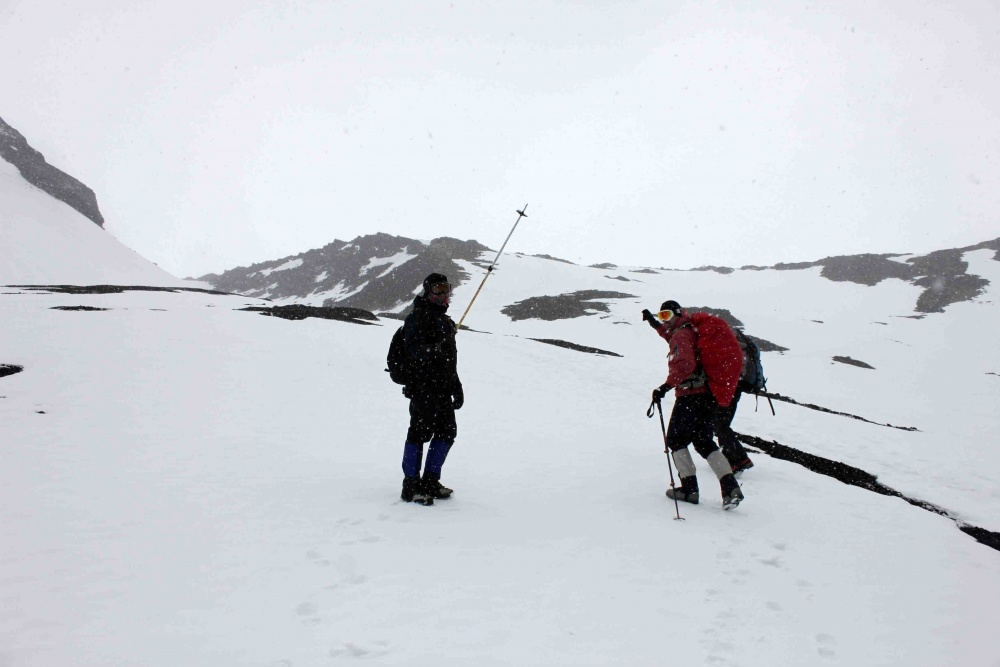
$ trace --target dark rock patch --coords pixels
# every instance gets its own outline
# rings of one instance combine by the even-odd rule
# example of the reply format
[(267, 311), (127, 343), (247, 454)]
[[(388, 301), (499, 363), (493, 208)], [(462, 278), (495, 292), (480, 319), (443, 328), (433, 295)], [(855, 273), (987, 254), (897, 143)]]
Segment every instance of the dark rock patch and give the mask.
[(138, 286), (104, 285), (92, 285), (88, 286), (72, 285), (10, 285), (6, 287), (14, 287), (34, 292), (55, 293), (62, 293), (79, 295), (86, 294), (115, 294), (133, 291), (168, 292), (172, 293), (183, 292), (193, 292), (217, 295), (231, 295), (231, 293), (199, 288), (177, 287)]
[(887, 423), (876, 422), (863, 417), (843, 412), (837, 411), (810, 403), (801, 402), (789, 397), (776, 393), (761, 391), (759, 396), (795, 405), (822, 412), (839, 416), (843, 416), (871, 424), (907, 431), (916, 432), (920, 430), (915, 427), (907, 426), (898, 426)]
[(935, 251), (923, 256), (912, 257), (904, 262), (893, 260), (903, 254), (867, 254), (829, 257), (814, 262), (780, 263), (772, 267), (744, 266), (743, 270), (799, 270), (821, 266), (821, 276), (833, 281), (844, 281), (869, 286), (873, 286), (889, 278), (900, 279), (925, 289), (918, 298), (915, 310), (919, 313), (943, 312), (945, 307), (951, 304), (971, 300), (981, 295), (989, 284), (988, 280), (976, 275), (968, 274), (968, 263), (961, 259), (966, 252), (985, 249), (995, 251), (993, 259), (1000, 262), (1000, 238), (967, 247)]
[(0, 364), (0, 377), (3, 377), (15, 374), (23, 371), (23, 366), (10, 364)]
[(874, 367), (862, 361), (856, 360), (848, 356), (838, 356), (840, 355), (832, 357), (833, 361), (858, 367), (868, 369), (874, 369)]
[(832, 257), (822, 260), (822, 267), (821, 276), (836, 282), (846, 281), (871, 286), (889, 278), (895, 278), (903, 280), (911, 280), (916, 273), (913, 266), (894, 261), (890, 258), (896, 255), (885, 255), (863, 254), (854, 256), (842, 256)]
[(974, 538), (979, 542), (996, 550), (1000, 551), (1000, 533), (995, 532), (961, 522), (956, 521), (960, 530)]
[(572, 265), (577, 265), (573, 262), (545, 254), (537, 254), (535, 255), (530, 255), (533, 257), (545, 259)]
[(549, 339), (529, 338), (531, 340), (581, 352), (618, 357), (623, 357), (620, 354), (592, 347), (585, 346), (556, 339)]
[(610, 263), (601, 263), (599, 264), (590, 265), (589, 268), (594, 268), (598, 269), (609, 270), (618, 268), (617, 265)]
[(825, 324), (825, 322), (820, 320), (811, 320), (812, 322), (821, 324)]
[(379, 318), (372, 313), (363, 309), (344, 307), (318, 307), (302, 305), (290, 305), (286, 306), (260, 307), (252, 306), (238, 309), (242, 311), (258, 312), (266, 316), (272, 316), (290, 320), (303, 320), (309, 317), (342, 321), (365, 325), (373, 325)]
[(80, 305), (76, 306), (58, 306), (52, 307), (49, 309), (68, 311), (106, 311), (110, 309), (106, 308), (102, 308)]
[(15, 166), (26, 181), (79, 212), (103, 229), (104, 219), (99, 209), (95, 192), (78, 180), (47, 163), (43, 155), (30, 146), (23, 135), (0, 118), (0, 157)]
[(789, 348), (784, 347), (759, 337), (748, 334), (746, 334), (748, 338), (756, 342), (761, 352), (777, 352), (782, 353), (789, 350)]
[(626, 282), (632, 282), (632, 280), (624, 276), (618, 275), (620, 276), (610, 276), (606, 275), (603, 277), (610, 279), (610, 280), (614, 280)]
[(883, 495), (899, 498), (914, 506), (953, 520), (961, 531), (969, 535), (982, 544), (996, 550), (1000, 550), (1000, 533), (967, 524), (952, 516), (948, 511), (929, 502), (911, 498), (877, 481), (877, 477), (858, 468), (783, 445), (775, 441), (769, 441), (753, 436), (736, 433), (737, 437), (745, 444), (755, 448), (776, 459), (789, 461), (800, 465), (812, 471), (835, 479), (849, 485), (856, 486)]
[(633, 273), (646, 274), (657, 275), (660, 273), (655, 270), (647, 268), (642, 268), (644, 269), (639, 269), (631, 271)]
[(925, 276), (912, 282), (917, 285), (926, 288), (917, 299), (916, 311), (925, 313), (944, 312), (945, 307), (957, 302), (970, 301), (984, 292), (985, 288), (989, 285), (989, 281), (976, 275), (956, 275), (946, 276)]
[(538, 319), (549, 321), (574, 318), (594, 314), (595, 311), (608, 313), (610, 308), (603, 300), (612, 299), (635, 298), (635, 295), (622, 293), (596, 290), (584, 290), (555, 296), (532, 297), (502, 308), (501, 312), (515, 321), (527, 319)]
[(691, 271), (711, 271), (716, 272), (720, 274), (727, 275), (733, 273), (735, 270), (729, 267), (709, 265), (710, 266), (704, 266), (691, 269)]

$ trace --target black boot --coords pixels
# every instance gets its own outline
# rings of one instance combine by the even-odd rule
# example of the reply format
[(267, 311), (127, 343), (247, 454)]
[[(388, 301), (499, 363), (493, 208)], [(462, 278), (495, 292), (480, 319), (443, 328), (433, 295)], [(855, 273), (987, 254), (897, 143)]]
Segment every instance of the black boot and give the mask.
[(433, 505), (434, 498), (425, 489), (422, 480), (416, 476), (405, 476), (403, 482), (401, 495), (401, 499), (406, 502), (414, 502), (423, 505)]
[(753, 462), (747, 457), (740, 462), (731, 466), (734, 475), (739, 476), (745, 471), (750, 469), (754, 467)]
[(728, 510), (737, 507), (744, 498), (744, 496), (734, 475), (731, 474), (723, 476), (720, 480), (723, 502), (723, 509)]
[(432, 475), (424, 475), (422, 482), (426, 493), (435, 499), (446, 499), (451, 497), (453, 490), (441, 484), (440, 479)]
[(666, 495), (668, 498), (693, 504), (699, 504), (699, 491), (697, 479), (694, 475), (681, 479), (681, 486), (679, 489), (671, 488), (667, 488)]

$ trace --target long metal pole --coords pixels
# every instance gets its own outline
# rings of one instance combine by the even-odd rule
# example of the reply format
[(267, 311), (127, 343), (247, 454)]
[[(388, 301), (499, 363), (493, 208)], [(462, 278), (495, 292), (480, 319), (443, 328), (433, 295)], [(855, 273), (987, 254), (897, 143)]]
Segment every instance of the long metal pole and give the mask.
[(495, 265), (515, 230), (522, 217), (528, 217), (525, 212), (527, 204), (522, 209), (517, 210), (518, 218), (490, 266), (489, 266), (485, 275), (468, 306), (459, 321), (456, 330), (460, 330), (465, 318), (471, 309), (473, 304), (483, 287), (487, 279), (493, 271)]
[[(672, 472), (671, 455), (668, 443), (668, 438), (661, 406), (660, 401), (654, 397), (646, 413), (648, 418), (652, 418), (654, 414), (654, 404), (659, 416), (664, 443), (664, 450), (667, 457), (671, 489), (676, 489)], [(685, 520), (680, 516), (678, 502), (675, 493), (674, 498), (676, 515), (674, 520)]]

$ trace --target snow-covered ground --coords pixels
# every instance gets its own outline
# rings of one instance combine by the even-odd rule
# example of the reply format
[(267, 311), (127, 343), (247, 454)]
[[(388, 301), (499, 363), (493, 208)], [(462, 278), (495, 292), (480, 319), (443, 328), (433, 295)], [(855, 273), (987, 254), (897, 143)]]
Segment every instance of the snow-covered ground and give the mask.
[(13, 165), (0, 158), (0, 285), (45, 283), (50, 284), (70, 284), (179, 285), (180, 281), (125, 246), (107, 232), (64, 203), (57, 200), (25, 181)]
[[(993, 284), (982, 298), (918, 320), (910, 318), (918, 290), (895, 280), (871, 287), (802, 278), (801, 272), (659, 273), (589, 269), (538, 258), (508, 257), (485, 287), (457, 340), (467, 400), (444, 478), (456, 496), (427, 508), (398, 501), (407, 404), (382, 368), (396, 320), (367, 326), (327, 320), (290, 321), (237, 310), (264, 300), (189, 292), (134, 292), (82, 295), (0, 289), (0, 362), (25, 368), (0, 380), (0, 660), (2, 667), (101, 666), (313, 666), (365, 661), (387, 665), (906, 665), (1000, 665), (1000, 554), (958, 530), (953, 520), (759, 454), (743, 481), (747, 500), (734, 512), (722, 512), (708, 467), (697, 457), (704, 502), (680, 508), (685, 521), (674, 521), (659, 421), (645, 416), (650, 390), (665, 377), (665, 345), (638, 318), (665, 299), (731, 309), (753, 333), (790, 349), (763, 357), (771, 389), (814, 404), (920, 430), (903, 431), (778, 403), (777, 415), (745, 398), (735, 423), (737, 430), (861, 467), (907, 495), (931, 502), (973, 525), (1000, 532), (997, 441), (1000, 356), (995, 344), (1000, 263), (977, 251), (965, 259)], [(104, 237), (84, 233), (59, 246), (68, 226), (52, 223), (52, 233), (3, 221), (41, 270), (0, 247), (3, 283), (179, 284)], [(609, 312), (571, 320), (511, 322), (499, 309), (529, 296), (585, 289), (614, 290), (636, 295), (613, 302)], [(539, 343), (528, 338), (555, 338), (617, 352), (621, 357), (591, 355)], [(479, 280), (457, 292), (453, 315), (458, 320)], [(848, 355), (874, 365), (875, 371), (831, 362), (832, 355)], [(85, 258), (102, 247), (108, 253), (100, 270)], [(106, 308), (99, 311), (52, 310), (56, 306)]]
[[(649, 391), (662, 376), (662, 349), (643, 327), (621, 327), (623, 359), (588, 355), (509, 335), (461, 332), (458, 345), (467, 401), (445, 478), (457, 495), (428, 509), (397, 501), (406, 403), (381, 369), (395, 322), (366, 326), (316, 319), (294, 322), (234, 310), (258, 301), (234, 296), (132, 292), (114, 295), (0, 294), (0, 362), (24, 365), (24, 372), (0, 379), (0, 420), (3, 425), (0, 580), (0, 664), (21, 667), (59, 665), (325, 665), (365, 658), (376, 664), (591, 665), (661, 664), (1000, 665), (1000, 639), (994, 630), (1000, 596), (1000, 555), (963, 534), (946, 518), (761, 455), (744, 480), (747, 501), (732, 513), (720, 510), (706, 465), (698, 467), (706, 501), (673, 520), (659, 423), (644, 416)], [(921, 427), (921, 433), (903, 432), (779, 404), (777, 418), (744, 405), (736, 427), (881, 472), (884, 480), (996, 529), (995, 450), (952, 438), (947, 414), (925, 413), (905, 395), (876, 404), (879, 388), (867, 385), (860, 399), (847, 378), (839, 390), (818, 388), (808, 397)], [(802, 350), (765, 358), (774, 381), (804, 393), (816, 368), (828, 366)], [(996, 430), (996, 387), (979, 395), (981, 440)], [(109, 308), (97, 312), (50, 310), (59, 305)], [(837, 365), (824, 378), (867, 371)], [(882, 354), (859, 354), (879, 368)], [(928, 321), (899, 320), (913, 330)]]

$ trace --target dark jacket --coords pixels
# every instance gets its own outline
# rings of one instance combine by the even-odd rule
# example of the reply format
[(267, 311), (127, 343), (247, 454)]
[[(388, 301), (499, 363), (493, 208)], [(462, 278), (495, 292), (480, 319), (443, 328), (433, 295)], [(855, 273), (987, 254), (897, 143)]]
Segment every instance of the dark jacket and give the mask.
[(421, 295), (414, 299), (413, 310), (407, 317), (403, 326), (406, 352), (410, 374), (409, 389), (417, 393), (431, 393), (449, 395), (457, 393), (461, 386), (457, 371), (457, 349), (455, 340), (456, 328), (455, 323), (446, 313), (447, 307), (434, 304)]

